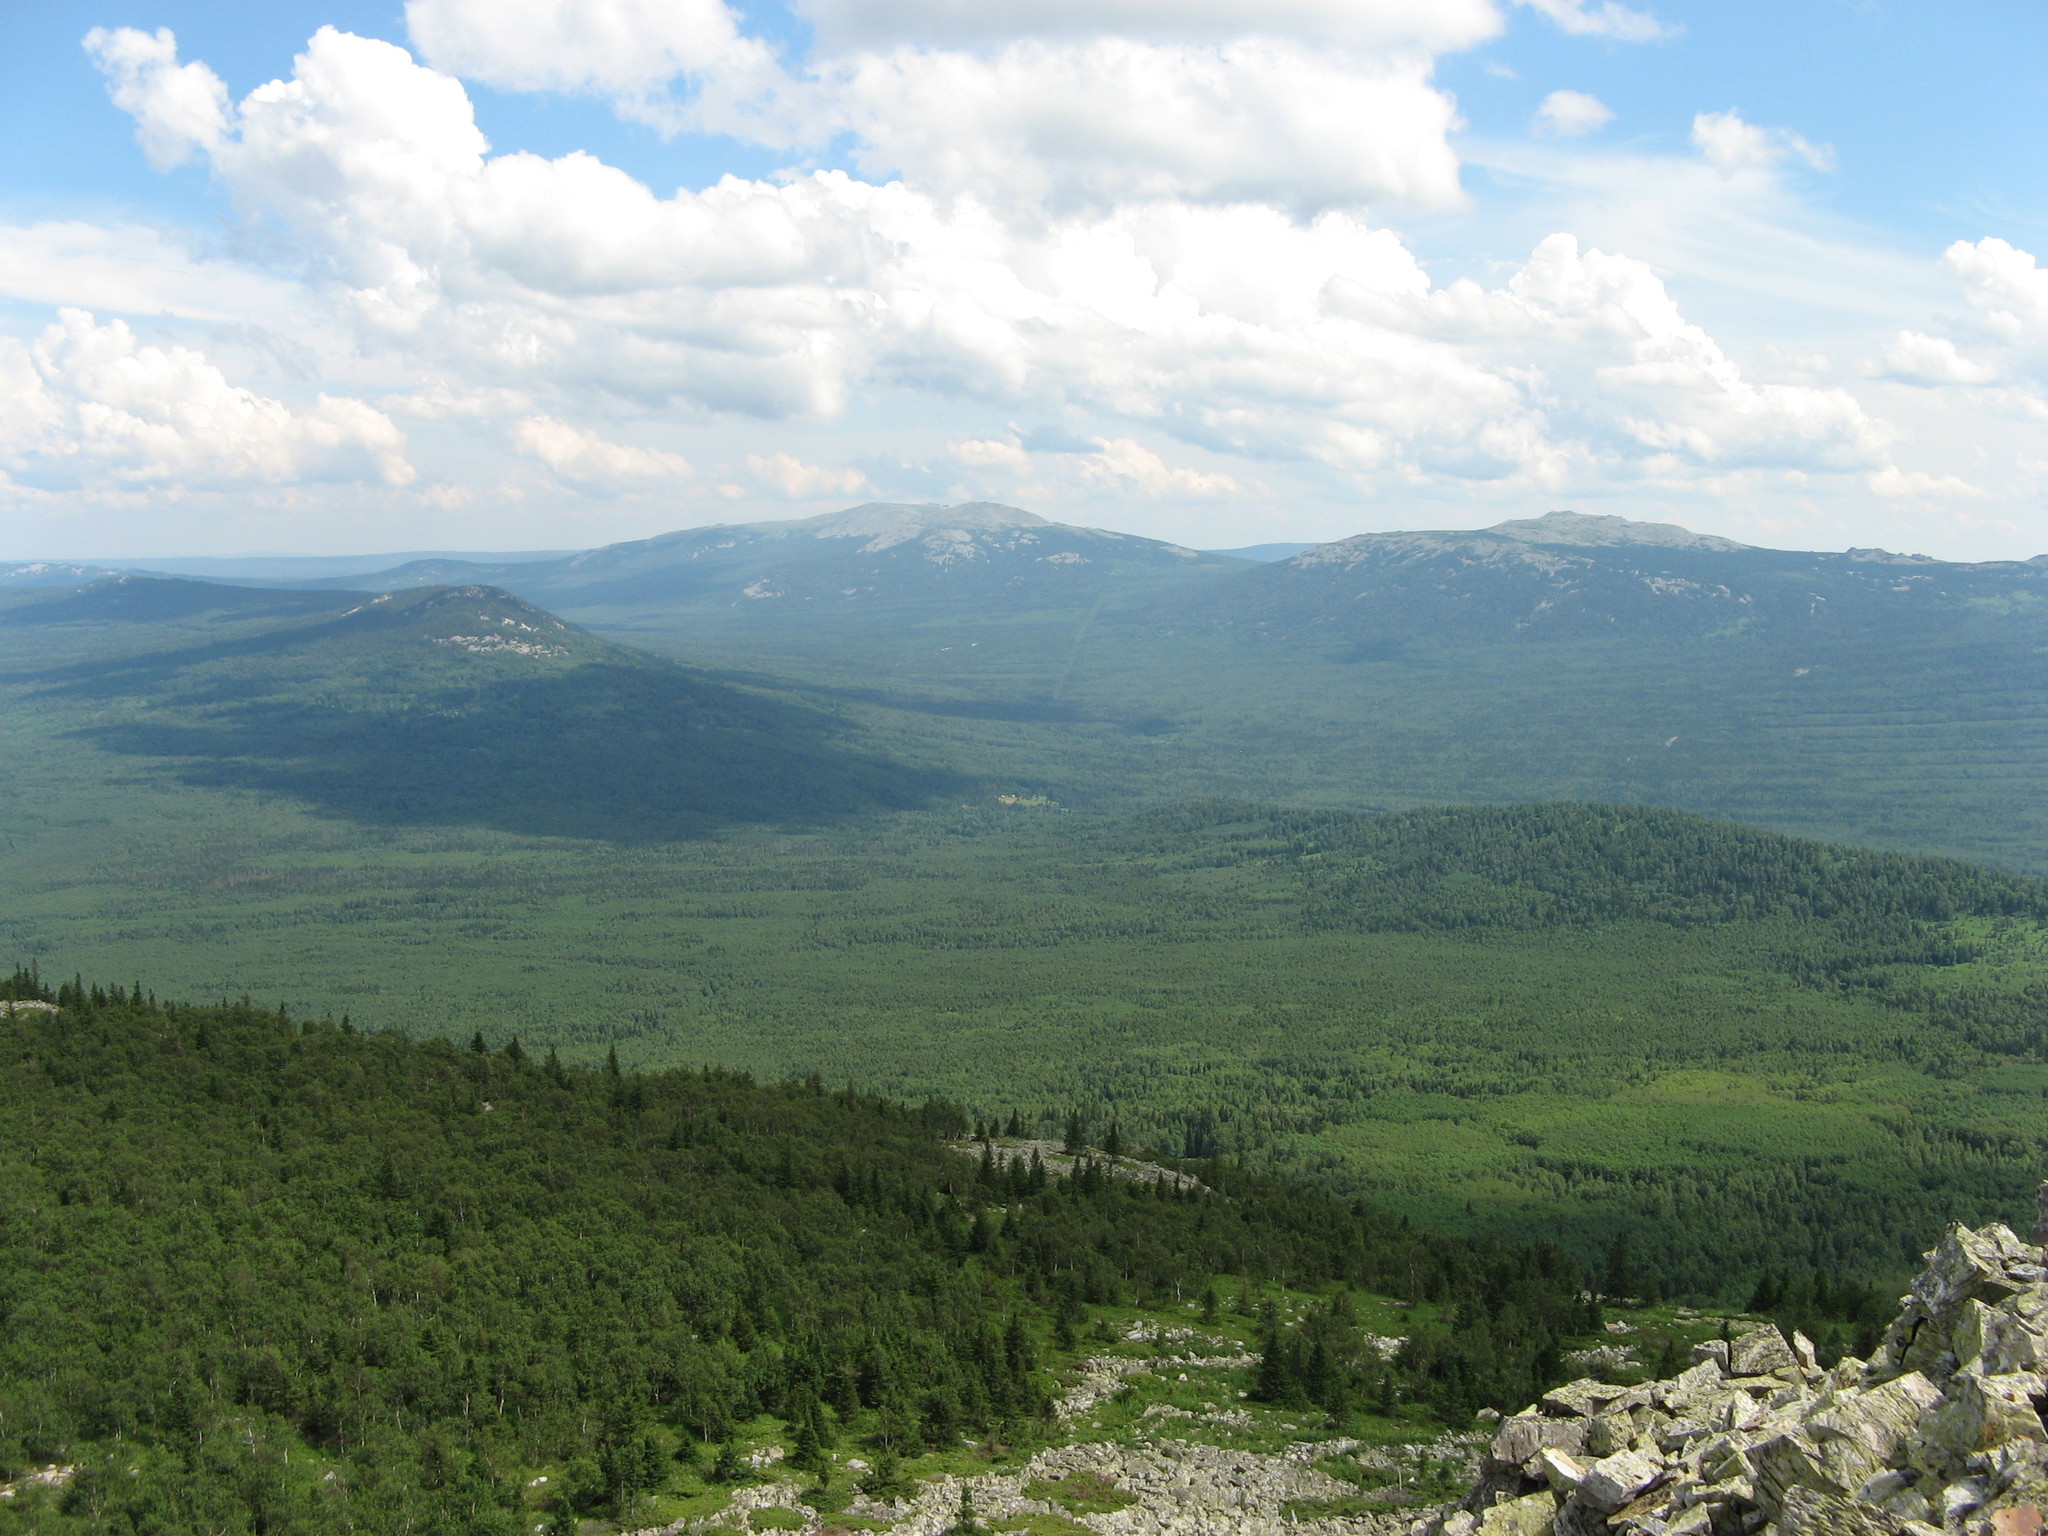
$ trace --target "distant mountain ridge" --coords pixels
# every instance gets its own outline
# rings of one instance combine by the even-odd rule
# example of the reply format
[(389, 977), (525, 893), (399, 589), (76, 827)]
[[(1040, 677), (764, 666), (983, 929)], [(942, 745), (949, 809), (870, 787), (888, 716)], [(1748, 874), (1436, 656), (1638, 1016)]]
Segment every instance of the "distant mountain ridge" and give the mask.
[(1562, 511), (1478, 530), (1370, 533), (1318, 546), (1289, 559), (1251, 569), (1208, 592), (1195, 611), (1205, 623), (1305, 638), (1319, 636), (1380, 642), (1641, 633), (1693, 634), (1759, 629), (1806, 634), (1862, 632), (1886, 624), (1917, 624), (1983, 601), (2048, 601), (2048, 560), (1958, 563), (1872, 550), (1825, 553), (1765, 549), (1671, 525)]
[(551, 606), (630, 608), (672, 604), (747, 607), (814, 603), (839, 608), (916, 603), (984, 603), (991, 595), (1033, 601), (1081, 592), (1093, 594), (1163, 573), (1236, 569), (1241, 562), (1138, 536), (1059, 523), (994, 502), (957, 505), (872, 503), (808, 519), (692, 528), (591, 550), (563, 559), (500, 566), (431, 559), (347, 580), (345, 584), (397, 587), (488, 580)]

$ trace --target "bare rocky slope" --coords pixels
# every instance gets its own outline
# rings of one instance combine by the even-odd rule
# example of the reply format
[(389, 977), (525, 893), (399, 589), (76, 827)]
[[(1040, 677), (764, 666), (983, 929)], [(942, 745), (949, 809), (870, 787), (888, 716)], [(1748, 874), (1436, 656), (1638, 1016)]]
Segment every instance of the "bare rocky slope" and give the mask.
[(1785, 1338), (1768, 1326), (1695, 1348), (1693, 1366), (1674, 1379), (1624, 1387), (1587, 1379), (1567, 1384), (1500, 1425), (1472, 1491), (1458, 1508), (1417, 1524), (1414, 1536), (1756, 1536), (1936, 1536), (2039, 1536), (2048, 1502), (2048, 1275), (2043, 1249), (1996, 1224), (1978, 1230), (1952, 1225), (1903, 1299), (1900, 1314), (1869, 1361), (1847, 1358), (1824, 1371), (1804, 1337)]

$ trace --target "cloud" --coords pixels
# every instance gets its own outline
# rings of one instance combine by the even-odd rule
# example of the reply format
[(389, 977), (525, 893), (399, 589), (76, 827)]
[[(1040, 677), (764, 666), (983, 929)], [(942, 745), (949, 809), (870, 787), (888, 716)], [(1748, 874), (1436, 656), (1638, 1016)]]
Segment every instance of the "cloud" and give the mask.
[(1865, 477), (1872, 494), (1887, 500), (1912, 499), (1923, 501), (1946, 502), (1960, 498), (1975, 499), (1987, 495), (1984, 489), (1954, 475), (1938, 475), (1888, 466)]
[(1438, 53), (1467, 49), (1498, 34), (1502, 23), (1491, 0), (1219, 0), (1181, 0), (1169, 6), (1154, 0), (803, 0), (798, 7), (815, 28), (820, 48), (831, 55), (910, 44), (945, 47), (999, 44), (1021, 39), (1122, 37), (1181, 42), (1215, 42), (1261, 35), (1376, 52), (1402, 49)]
[(869, 175), (901, 174), (918, 187), (963, 195), (996, 186), (1023, 206), (1108, 207), (1133, 199), (1172, 198), (1217, 202), (1264, 201), (1312, 211), (1390, 201), (1428, 209), (1455, 206), (1464, 200), (1448, 135), (1455, 121), (1454, 103), (1430, 83), (1427, 58), (1363, 62), (1289, 42), (1258, 39), (1219, 45), (1159, 45), (1111, 38), (1070, 46), (1018, 42), (989, 57), (908, 49), (861, 57), (839, 71), (840, 119), (857, 137), (854, 162)]
[(2048, 269), (2041, 268), (2033, 255), (1997, 238), (1985, 238), (1973, 243), (1957, 241), (1944, 252), (1944, 265), (1961, 281), (1967, 297), (2001, 336), (2010, 341), (2048, 341)]
[(1228, 474), (1203, 472), (1168, 466), (1161, 458), (1132, 439), (1102, 440), (1097, 454), (1081, 463), (1081, 472), (1085, 477), (1154, 497), (1202, 499), (1241, 494), (1244, 488)]
[(226, 131), (228, 95), (224, 82), (204, 63), (177, 64), (174, 34), (166, 27), (151, 34), (128, 28), (95, 28), (84, 38), (84, 47), (107, 80), (113, 103), (136, 120), (138, 141), (152, 167), (163, 172), (218, 143)]
[(1005, 205), (1104, 206), (1126, 197), (1261, 198), (1309, 209), (1390, 201), (1444, 208), (1462, 200), (1449, 135), (1455, 105), (1429, 82), (1435, 56), (1494, 36), (1501, 23), (1491, 0), (1277, 0), (1203, 0), (1168, 8), (1143, 0), (1035, 5), (927, 0), (811, 7), (820, 47), (802, 67), (787, 67), (718, 0), (409, 0), (407, 20), (415, 46), (437, 68), (504, 88), (596, 91), (613, 96), (624, 114), (666, 130), (720, 133), (784, 151), (824, 150), (845, 138), (854, 164), (869, 176), (901, 175), (932, 192), (1005, 186)]
[(612, 442), (597, 433), (546, 415), (532, 415), (514, 425), (512, 439), (517, 452), (543, 462), (561, 482), (602, 494), (638, 489), (688, 478), (695, 472), (687, 460), (676, 454)]
[[(666, 198), (588, 154), (490, 156), (461, 85), (388, 44), (322, 29), (287, 79), (252, 91), (200, 150), (245, 213), (300, 247), (307, 272), (370, 352), (486, 387), (787, 419), (833, 420), (873, 391), (903, 390), (1031, 412), (1115, 418), (1214, 452), (1419, 483), (1688, 483), (1738, 470), (1853, 474), (1883, 468), (1885, 433), (1845, 391), (1754, 383), (1676, 304), (1649, 266), (1554, 235), (1500, 288), (1464, 280), (1439, 289), (1401, 240), (1349, 208), (1303, 217), (1261, 200), (1218, 201), (1228, 158), (1194, 191), (1173, 180), (1100, 189), (1114, 200), (1019, 218), (967, 191), (823, 171), (765, 183), (734, 178)], [(749, 467), (791, 497), (849, 492), (859, 472), (820, 470), (778, 451)], [(1141, 485), (1142, 460), (1122, 450), (1101, 472)], [(1016, 96), (997, 91), (982, 111), (1001, 115)], [(1165, 166), (1169, 145), (1130, 163)]]
[(2032, 254), (1993, 236), (1973, 242), (1956, 241), (1944, 253), (1943, 264), (1960, 285), (1974, 313), (1958, 329), (1965, 333), (1963, 340), (1908, 330), (1899, 332), (1882, 350), (1881, 373), (1888, 378), (1927, 387), (2012, 385), (2011, 391), (1992, 391), (2032, 415), (2044, 404), (2043, 386), (2048, 386), (2048, 273)]
[(718, 0), (488, 0), (407, 0), (405, 15), (409, 36), (422, 56), (440, 70), (509, 90), (593, 91), (633, 95), (648, 95), (679, 76), (698, 76), (757, 66), (769, 57), (765, 44), (741, 34), (737, 15)]
[(1963, 356), (1952, 340), (1912, 331), (1903, 331), (1885, 347), (1883, 353), (1883, 370), (1886, 376), (1905, 382), (1929, 385), (1990, 383), (2001, 377), (2001, 371), (1993, 365)]
[(959, 462), (973, 468), (1001, 468), (1021, 472), (1029, 468), (1030, 460), (1024, 448), (1015, 439), (972, 439), (948, 443), (948, 454)]
[(783, 145), (795, 136), (789, 120), (803, 83), (784, 75), (773, 49), (760, 39), (743, 35), (736, 12), (714, 0), (408, 0), (405, 11), (409, 36), (422, 56), (440, 70), (507, 90), (587, 92), (612, 97), (622, 115), (673, 132), (715, 126)]
[(0, 295), (52, 306), (62, 305), (131, 314), (243, 324), (259, 321), (278, 328), (304, 329), (303, 293), (295, 285), (243, 263), (199, 256), (167, 231), (135, 225), (110, 226), (83, 221), (69, 220), (0, 226)]
[(757, 480), (773, 488), (788, 500), (807, 500), (830, 496), (854, 495), (870, 489), (865, 475), (857, 469), (834, 470), (809, 464), (785, 452), (779, 451), (765, 456), (749, 454), (745, 460), (749, 473)]
[(1587, 0), (1515, 0), (1516, 4), (1532, 9), (1570, 35), (1608, 37), (1619, 41), (1644, 42), (1675, 35), (1681, 29), (1663, 24), (1652, 15), (1609, 0), (1593, 5)]
[(1540, 104), (1534, 118), (1535, 130), (1563, 137), (1577, 137), (1593, 131), (1613, 120), (1614, 113), (1595, 96), (1568, 89), (1561, 89), (1549, 93)]
[(1836, 161), (1832, 148), (1815, 145), (1787, 129), (1766, 129), (1746, 122), (1733, 108), (1726, 112), (1696, 114), (1691, 133), (1692, 142), (1709, 164), (1726, 173), (1772, 168), (1789, 158), (1796, 158), (1816, 170), (1833, 170)]
[(403, 436), (387, 416), (358, 400), (321, 394), (302, 412), (233, 384), (201, 353), (184, 347), (143, 345), (123, 321), (98, 324), (88, 312), (67, 308), (32, 344), (0, 337), (0, 466), (31, 480), (83, 483), (169, 484), (174, 487), (278, 484), (304, 480), (364, 480), (399, 486), (413, 479)]

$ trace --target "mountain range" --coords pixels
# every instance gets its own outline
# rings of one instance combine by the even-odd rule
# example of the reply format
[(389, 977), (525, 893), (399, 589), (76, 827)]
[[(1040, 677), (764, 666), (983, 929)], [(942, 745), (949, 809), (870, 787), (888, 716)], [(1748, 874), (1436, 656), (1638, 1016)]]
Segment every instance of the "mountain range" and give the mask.
[[(1663, 803), (1802, 833), (2048, 868), (2048, 690), (2037, 661), (2048, 640), (2048, 559), (1963, 564), (1873, 550), (1820, 553), (1761, 549), (1667, 525), (1557, 511), (1480, 530), (1370, 533), (1266, 560), (1205, 553), (977, 502), (959, 507), (874, 504), (812, 519), (699, 528), (550, 559), (474, 561), (435, 557), (355, 576), (315, 575), (288, 588), (337, 596), (489, 585), (589, 631), (829, 712), (886, 756), (1075, 805), (1134, 805), (1176, 795), (1224, 794), (1363, 807), (1531, 797)], [(42, 563), (1, 581), (75, 584), (92, 571)]]

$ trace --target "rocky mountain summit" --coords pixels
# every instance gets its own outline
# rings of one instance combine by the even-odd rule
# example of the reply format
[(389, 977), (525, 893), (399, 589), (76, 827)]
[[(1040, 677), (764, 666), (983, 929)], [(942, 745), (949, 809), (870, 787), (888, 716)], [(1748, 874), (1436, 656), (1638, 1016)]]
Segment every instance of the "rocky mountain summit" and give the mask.
[(2040, 1536), (2048, 1495), (2048, 1254), (1997, 1223), (1975, 1231), (1952, 1225), (1903, 1300), (1900, 1314), (1869, 1361), (1847, 1358), (1823, 1370), (1809, 1341), (1767, 1325), (1696, 1347), (1692, 1366), (1673, 1379), (1626, 1387), (1586, 1378), (1558, 1388), (1500, 1425), (1471, 1493), (1456, 1509), (1417, 1524), (1413, 1536), (1756, 1536)]

